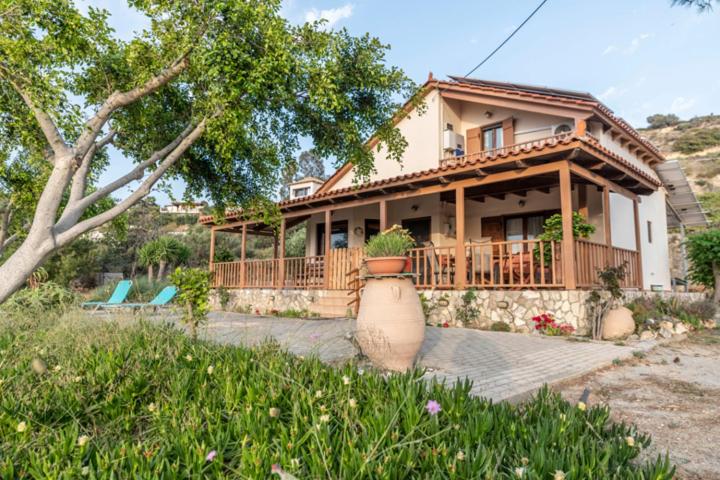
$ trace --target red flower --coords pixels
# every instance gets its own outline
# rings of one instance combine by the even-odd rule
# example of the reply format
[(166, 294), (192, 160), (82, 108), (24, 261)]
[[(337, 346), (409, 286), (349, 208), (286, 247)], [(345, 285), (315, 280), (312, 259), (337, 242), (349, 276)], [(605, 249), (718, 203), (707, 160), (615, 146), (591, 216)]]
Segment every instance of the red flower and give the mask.
[(442, 326), (444, 327), (442, 328), (449, 328), (449, 324), (448, 322), (444, 322)]

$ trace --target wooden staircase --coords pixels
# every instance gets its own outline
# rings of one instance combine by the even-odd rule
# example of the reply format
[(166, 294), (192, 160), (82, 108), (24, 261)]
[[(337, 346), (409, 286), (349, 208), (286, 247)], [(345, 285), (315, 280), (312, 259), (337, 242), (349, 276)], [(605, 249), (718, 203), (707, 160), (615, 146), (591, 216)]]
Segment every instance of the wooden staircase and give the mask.
[(354, 316), (355, 312), (352, 306), (348, 305), (348, 301), (349, 295), (353, 294), (353, 290), (323, 290), (315, 292), (315, 298), (309, 309), (314, 313), (318, 314), (324, 318), (333, 318)]

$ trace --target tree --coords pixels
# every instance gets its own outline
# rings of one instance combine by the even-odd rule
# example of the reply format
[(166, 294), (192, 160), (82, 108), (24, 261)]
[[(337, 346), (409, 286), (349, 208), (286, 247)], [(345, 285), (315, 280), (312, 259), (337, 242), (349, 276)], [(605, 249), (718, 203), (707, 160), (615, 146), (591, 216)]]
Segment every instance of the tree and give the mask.
[(710, 288), (714, 288), (714, 301), (720, 304), (720, 229), (710, 229), (687, 237), (688, 256), (691, 265), (690, 272), (690, 277), (693, 281)]
[(674, 114), (655, 114), (647, 117), (648, 128), (653, 129), (662, 128), (677, 125), (680, 121), (679, 117)]
[(701, 12), (712, 10), (712, 0), (672, 0), (672, 5), (674, 6), (678, 5), (688, 7), (695, 7)]
[(138, 252), (139, 263), (148, 269), (148, 280), (153, 281), (154, 266), (157, 266), (157, 280), (163, 280), (168, 265), (178, 265), (186, 263), (190, 256), (190, 249), (183, 243), (175, 238), (168, 236), (163, 236), (144, 245)]
[(301, 153), (295, 162), (288, 163), (283, 170), (282, 175), (282, 179), (280, 193), (280, 198), (286, 200), (290, 198), (290, 184), (306, 177), (313, 177), (325, 180), (325, 168), (323, 159), (312, 150), (308, 150)]
[[(321, 22), (291, 25), (280, 14), (281, 0), (200, 0), (189, 2), (166, 0), (135, 0), (130, 4), (150, 19), (148, 28), (126, 42), (115, 37), (107, 21), (109, 12), (90, 7), (85, 15), (69, 0), (0, 0), (0, 136), (0, 145), (11, 144), (48, 164), (47, 180), (43, 182), (25, 238), (0, 266), (0, 302), (4, 301), (50, 255), (79, 236), (114, 219), (149, 194), (161, 179), (184, 177), (189, 198), (206, 192), (217, 208), (260, 205), (276, 191), (278, 172), (291, 160), (301, 138), (312, 139), (317, 156), (351, 162), (362, 179), (373, 170), (372, 153), (364, 143), (373, 133), (392, 159), (399, 160), (407, 143), (391, 120), (399, 110), (396, 98), (409, 95), (417, 105), (421, 104), (414, 85), (399, 69), (385, 66), (386, 46), (368, 35), (353, 37), (346, 31), (327, 30)], [(107, 164), (106, 149), (113, 145), (131, 164), (126, 174), (96, 188), (88, 187)], [(90, 216), (90, 207), (128, 187), (132, 193), (111, 207)]]

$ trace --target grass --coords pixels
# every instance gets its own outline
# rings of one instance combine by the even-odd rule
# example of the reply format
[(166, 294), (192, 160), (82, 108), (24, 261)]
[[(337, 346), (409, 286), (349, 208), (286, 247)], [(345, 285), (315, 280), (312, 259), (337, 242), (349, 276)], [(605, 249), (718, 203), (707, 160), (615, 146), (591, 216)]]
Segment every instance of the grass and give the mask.
[[(569, 478), (670, 479), (674, 470), (665, 459), (640, 462), (635, 458), (651, 441), (631, 426), (610, 422), (607, 407), (577, 408), (545, 388), (534, 398), (522, 404), (494, 403), (470, 396), (468, 381), (452, 387), (422, 381), (420, 371), (389, 376), (359, 369), (352, 363), (334, 369), (313, 358), (301, 359), (269, 344), (250, 349), (193, 341), (174, 328), (152, 323), (90, 319), (73, 312), (61, 317), (49, 315), (0, 320), (0, 478), (269, 478), (272, 463), (299, 478), (520, 478), (552, 478), (559, 469)], [(431, 399), (442, 409), (434, 416), (426, 408)]]

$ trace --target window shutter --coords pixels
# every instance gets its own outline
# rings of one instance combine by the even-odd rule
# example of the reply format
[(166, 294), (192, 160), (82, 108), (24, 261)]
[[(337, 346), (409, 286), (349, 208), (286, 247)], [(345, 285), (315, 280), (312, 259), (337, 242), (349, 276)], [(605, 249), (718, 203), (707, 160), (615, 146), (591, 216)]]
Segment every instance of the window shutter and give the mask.
[(480, 152), (483, 150), (482, 139), (482, 128), (480, 127), (470, 129), (466, 130), (466, 154), (471, 154)]
[(512, 116), (502, 121), (503, 139), (503, 146), (509, 146), (515, 144), (514, 135), (514, 120)]

